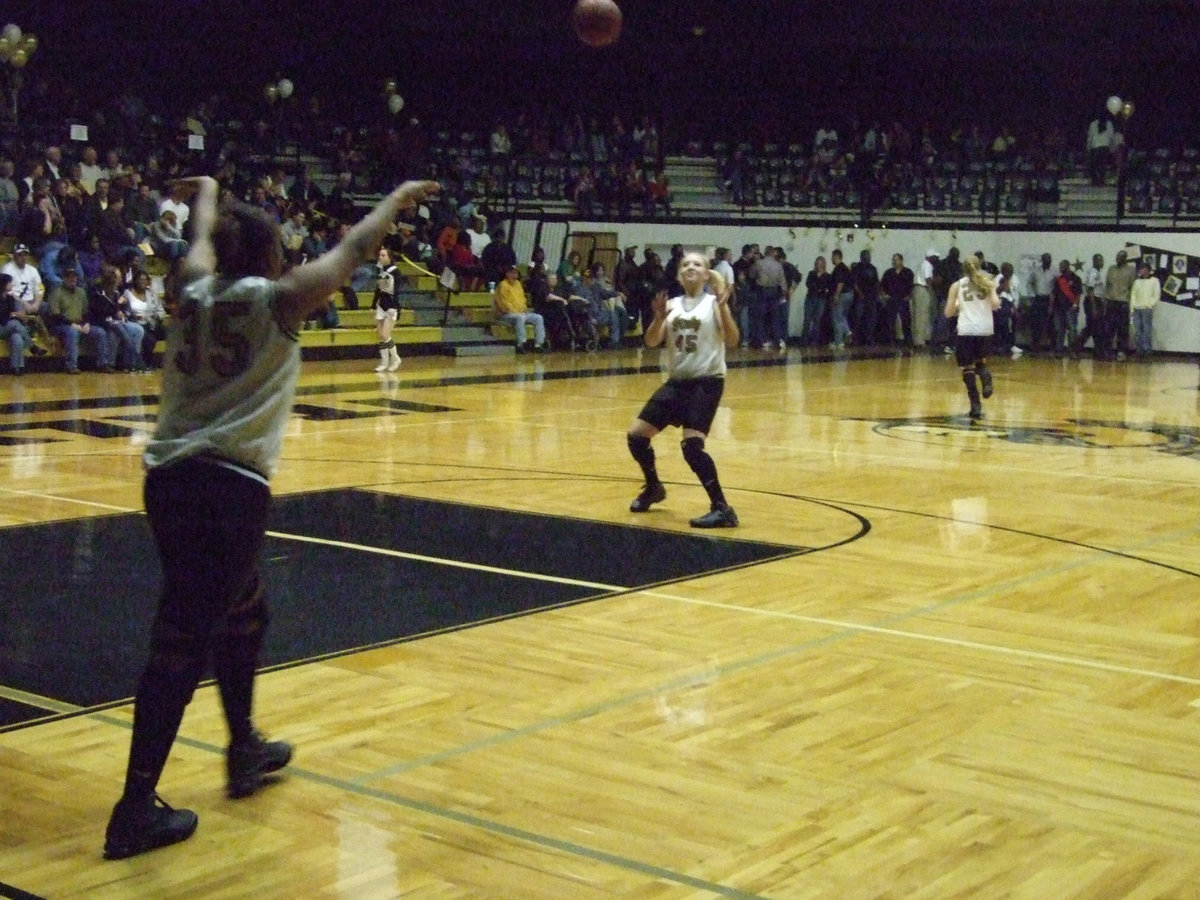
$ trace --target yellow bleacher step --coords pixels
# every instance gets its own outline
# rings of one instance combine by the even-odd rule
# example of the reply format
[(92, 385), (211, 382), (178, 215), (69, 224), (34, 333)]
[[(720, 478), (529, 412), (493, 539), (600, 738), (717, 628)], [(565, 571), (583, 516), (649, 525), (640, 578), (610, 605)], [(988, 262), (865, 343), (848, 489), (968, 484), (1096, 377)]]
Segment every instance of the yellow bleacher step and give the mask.
[[(361, 307), (357, 310), (339, 309), (338, 313), (340, 324), (346, 328), (364, 328), (375, 329), (375, 316), (374, 309)], [(397, 325), (411, 325), (415, 323), (415, 312), (410, 309), (401, 309), (398, 314)]]
[(493, 305), (493, 297), (491, 293), (485, 291), (481, 292), (462, 292), (451, 295), (449, 306), (453, 308), (484, 308), (491, 309)]

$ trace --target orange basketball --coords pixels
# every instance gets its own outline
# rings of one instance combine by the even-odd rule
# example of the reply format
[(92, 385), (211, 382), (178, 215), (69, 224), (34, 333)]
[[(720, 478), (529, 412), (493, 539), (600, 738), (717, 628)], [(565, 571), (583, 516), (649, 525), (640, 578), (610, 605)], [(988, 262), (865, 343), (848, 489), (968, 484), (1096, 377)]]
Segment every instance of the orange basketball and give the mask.
[(605, 47), (616, 41), (620, 34), (622, 23), (622, 13), (616, 3), (611, 0), (578, 0), (574, 8), (573, 15), (574, 26), (577, 34), (584, 43), (593, 47)]

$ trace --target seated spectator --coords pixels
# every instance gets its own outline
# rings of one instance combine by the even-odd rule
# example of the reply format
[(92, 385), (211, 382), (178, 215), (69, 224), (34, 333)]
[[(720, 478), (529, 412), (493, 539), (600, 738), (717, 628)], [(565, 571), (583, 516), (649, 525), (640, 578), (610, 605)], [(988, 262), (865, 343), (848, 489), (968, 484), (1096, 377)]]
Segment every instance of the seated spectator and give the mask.
[(99, 236), (92, 233), (88, 238), (84, 248), (78, 251), (78, 261), (83, 274), (80, 284), (85, 286), (93, 283), (99, 279), (104, 262), (103, 254), (100, 249)]
[(666, 216), (671, 216), (671, 196), (669, 179), (664, 170), (660, 169), (650, 175), (646, 180), (646, 215), (652, 215), (660, 206)]
[(4, 315), (0, 326), (0, 340), (7, 340), (9, 345), (9, 355), (11, 370), (14, 376), (24, 375), (25, 366), (24, 354), (32, 345), (32, 338), (26, 323), (28, 316), (25, 310), (25, 306), (12, 291), (12, 276), (5, 272), (0, 272), (0, 315)]
[(490, 150), (493, 156), (507, 156), (512, 154), (512, 143), (506, 128), (503, 124), (498, 124), (490, 137)]
[(508, 242), (505, 231), (502, 227), (497, 227), (492, 234), (492, 240), (483, 253), (480, 259), (483, 270), (484, 281), (490, 282), (500, 282), (505, 276), (509, 268), (516, 265), (517, 261), (515, 252)]
[(461, 230), (461, 221), (457, 215), (452, 215), (439, 232), (435, 246), (435, 255), (444, 262), (449, 261), (451, 249), (455, 246)]
[(559, 283), (557, 275), (553, 273), (545, 273), (544, 268), (540, 278), (532, 277), (528, 280), (534, 287), (530, 295), (533, 299), (535, 311), (543, 315), (549, 333), (557, 335), (561, 345), (573, 350), (583, 344), (572, 323), (569, 298), (558, 292)]
[(151, 226), (158, 220), (160, 216), (157, 202), (147, 182), (139, 180), (136, 190), (127, 202), (127, 217), (132, 223), (135, 239), (140, 243), (148, 238)]
[(302, 258), (302, 246), (309, 233), (307, 225), (307, 213), (299, 207), (294, 207), (282, 225), (280, 231), (285, 261), (296, 265)]
[[(83, 193), (68, 178), (60, 178), (53, 183), (52, 190), (53, 196), (62, 224), (62, 232), (65, 236), (66, 242), (76, 246), (82, 245), (87, 229), (87, 215)], [(58, 228), (52, 227), (52, 233)]]
[(73, 268), (62, 272), (63, 281), (50, 295), (49, 302), (48, 323), (51, 331), (60, 341), (64, 349), (65, 372), (78, 375), (79, 347), (81, 339), (86, 337), (92, 345), (98, 364), (104, 366), (109, 356), (109, 333), (103, 328), (93, 329), (88, 319), (88, 299), (86, 290), (79, 284), (77, 274)]
[[(546, 342), (545, 326), (543, 316), (529, 310), (524, 289), (519, 280), (519, 270), (515, 263), (508, 268), (502, 281), (497, 284), (494, 294), (494, 304), (497, 314), (497, 321), (512, 326), (515, 332), (514, 339), (517, 352), (522, 353), (531, 351), (544, 352), (549, 348)], [(526, 338), (526, 323), (534, 324), (535, 336), (531, 341)]]
[(63, 240), (63, 236), (60, 230), (43, 246), (38, 265), (39, 271), (47, 294), (61, 283), (61, 271), (66, 267), (76, 268), (82, 284), (85, 279), (83, 269), (73, 246)]
[(141, 360), (141, 344), (144, 337), (144, 330), (142, 326), (128, 320), (121, 290), (121, 272), (116, 266), (106, 265), (102, 269), (100, 278), (93, 286), (88, 296), (86, 318), (93, 332), (104, 331), (109, 335), (104, 347), (105, 353), (96, 357), (98, 366), (101, 372), (114, 372), (119, 362), (122, 371), (143, 371), (145, 367)]
[(96, 224), (96, 232), (100, 239), (101, 250), (107, 262), (116, 263), (129, 252), (137, 256), (139, 266), (144, 266), (145, 255), (134, 241), (134, 235), (132, 227), (126, 223), (124, 210), (125, 206), (125, 198), (118, 193), (110, 196), (107, 208), (100, 215)]
[(630, 319), (625, 306), (625, 296), (608, 286), (603, 266), (597, 263), (584, 272), (582, 282), (575, 287), (574, 294), (584, 297), (589, 302), (592, 319), (600, 328), (607, 327), (609, 334), (609, 349), (620, 348), (625, 332), (629, 327)]
[(144, 334), (140, 347), (140, 363), (143, 368), (150, 368), (154, 359), (154, 352), (157, 342), (166, 338), (165, 326), (166, 312), (161, 299), (153, 288), (149, 274), (143, 270), (137, 270), (124, 294), (124, 304), (129, 320), (143, 327)]
[(155, 254), (168, 261), (172, 261), (183, 258), (187, 254), (189, 247), (187, 241), (183, 240), (181, 231), (177, 223), (175, 210), (167, 208), (163, 210), (159, 218), (152, 223), (149, 229), (149, 242)]
[(581, 270), (582, 258), (578, 251), (571, 251), (560, 263), (556, 272), (558, 279), (564, 290), (573, 292), (578, 284), (582, 282), (582, 274)]
[(301, 242), (299, 262), (302, 264), (315, 259), (324, 254), (328, 248), (326, 239), (328, 231), (328, 226), (323, 218), (315, 218), (307, 236)]
[(447, 264), (459, 279), (459, 291), (477, 291), (481, 289), (483, 282), (483, 270), (480, 262), (471, 249), (471, 233), (463, 231), (458, 234), (455, 245), (451, 248)]

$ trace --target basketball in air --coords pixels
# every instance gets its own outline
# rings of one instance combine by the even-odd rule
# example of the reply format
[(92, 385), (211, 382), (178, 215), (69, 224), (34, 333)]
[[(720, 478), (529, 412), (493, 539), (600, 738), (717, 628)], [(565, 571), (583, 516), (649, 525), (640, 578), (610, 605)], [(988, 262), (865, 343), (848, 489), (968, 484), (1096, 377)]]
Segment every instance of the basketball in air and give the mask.
[(593, 47), (605, 47), (616, 41), (621, 32), (622, 16), (620, 9), (613, 0), (577, 0), (573, 13), (574, 28), (579, 38), (586, 44)]

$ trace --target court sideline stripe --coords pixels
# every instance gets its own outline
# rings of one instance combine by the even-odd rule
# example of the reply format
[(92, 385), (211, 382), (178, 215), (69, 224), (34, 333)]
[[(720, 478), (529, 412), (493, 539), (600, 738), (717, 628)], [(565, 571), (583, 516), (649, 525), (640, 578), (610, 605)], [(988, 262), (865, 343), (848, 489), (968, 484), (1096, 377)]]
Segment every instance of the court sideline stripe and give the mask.
[(274, 538), (351, 550), (409, 560), (530, 580), (540, 581), (611, 592), (628, 590), (629, 586), (613, 585), (510, 569), (372, 546), (324, 538), (282, 532), (268, 531), (267, 535)]

